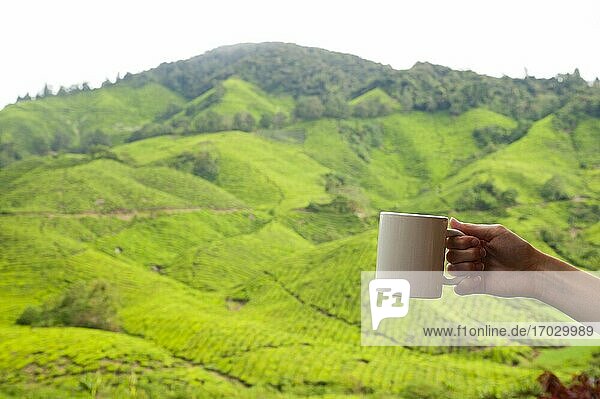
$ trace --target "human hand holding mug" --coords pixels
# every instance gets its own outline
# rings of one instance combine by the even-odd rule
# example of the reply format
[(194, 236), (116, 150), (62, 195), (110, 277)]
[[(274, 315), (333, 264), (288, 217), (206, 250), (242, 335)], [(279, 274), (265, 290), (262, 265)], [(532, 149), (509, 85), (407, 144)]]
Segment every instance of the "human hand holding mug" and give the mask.
[[(600, 279), (573, 266), (538, 250), (522, 238), (502, 225), (496, 224), (491, 225), (464, 223), (452, 218), (448, 229), (448, 218), (441, 216), (381, 212), (377, 250), (377, 267), (376, 278), (407, 279), (410, 283), (411, 297), (432, 299), (441, 298), (443, 284), (455, 285), (454, 291), (459, 295), (484, 294), (505, 297), (529, 297), (545, 302), (578, 321), (600, 323)], [(449, 279), (444, 276), (444, 250), (448, 261), (448, 273), (457, 277)], [(510, 272), (532, 272), (528, 273), (514, 273)]]
[[(465, 236), (449, 237), (446, 242), (449, 274), (464, 277), (455, 287), (455, 292), (460, 295), (483, 294), (505, 297), (527, 297), (536, 299), (556, 308), (579, 322), (600, 323), (600, 278), (579, 269), (561, 260), (539, 251), (525, 240), (504, 226), (497, 224), (492, 225), (464, 223), (452, 218), (449, 225), (464, 232)], [(531, 273), (509, 273), (511, 272), (533, 272)]]
[[(500, 296), (518, 296), (535, 297), (537, 293), (535, 284), (530, 281), (517, 280), (513, 281), (491, 281), (487, 278), (484, 287), (483, 275), (475, 272), (486, 271), (535, 271), (540, 269), (543, 254), (526, 241), (510, 230), (500, 224), (479, 224), (463, 223), (453, 218), (449, 221), (451, 227), (461, 230), (465, 235), (458, 237), (450, 237), (446, 240), (448, 268), (449, 274), (457, 276), (469, 276), (456, 286), (455, 292), (459, 294), (487, 293)], [(499, 274), (491, 274), (487, 276), (499, 276)], [(501, 274), (505, 277), (509, 274)]]

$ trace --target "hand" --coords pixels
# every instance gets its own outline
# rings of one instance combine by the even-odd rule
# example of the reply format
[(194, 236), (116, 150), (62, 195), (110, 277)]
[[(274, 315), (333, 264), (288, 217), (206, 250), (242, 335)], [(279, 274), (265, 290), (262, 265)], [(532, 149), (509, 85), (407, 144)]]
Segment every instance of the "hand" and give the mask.
[[(595, 305), (600, 303), (600, 278), (580, 270), (573, 266), (538, 250), (513, 232), (501, 225), (485, 225), (462, 223), (453, 218), (450, 222), (451, 227), (462, 231), (466, 236), (456, 236), (447, 238), (447, 259), (449, 263), (448, 270), (450, 274), (467, 276), (453, 288), (458, 295), (479, 294), (486, 294), (505, 297), (528, 297), (537, 299), (559, 310), (581, 323), (594, 322), (594, 328), (600, 335), (600, 307)], [(510, 273), (512, 272), (531, 272), (529, 273)]]
[(509, 273), (489, 273), (490, 278), (483, 281), (484, 274), (476, 272), (484, 271), (537, 271), (540, 264), (542, 254), (526, 241), (513, 232), (501, 225), (496, 224), (490, 225), (463, 223), (453, 218), (450, 222), (450, 226), (463, 232), (465, 236), (448, 237), (446, 244), (448, 252), (446, 257), (449, 263), (448, 268), (449, 273), (457, 276), (470, 275), (455, 287), (455, 292), (459, 294), (486, 293), (502, 296), (535, 296), (534, 285), (526, 281), (510, 281), (506, 278), (499, 282), (498, 275), (509, 276)]

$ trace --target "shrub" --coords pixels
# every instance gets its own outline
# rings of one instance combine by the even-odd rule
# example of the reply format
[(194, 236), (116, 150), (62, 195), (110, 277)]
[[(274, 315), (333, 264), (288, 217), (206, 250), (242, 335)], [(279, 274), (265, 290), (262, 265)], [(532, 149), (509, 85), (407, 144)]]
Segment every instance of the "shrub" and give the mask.
[(131, 142), (141, 140), (148, 138), (153, 137), (169, 134), (170, 130), (170, 125), (166, 123), (150, 123), (143, 126), (142, 128), (135, 131), (124, 141)]
[(210, 181), (215, 181), (218, 176), (219, 172), (219, 168), (218, 161), (212, 154), (206, 151), (203, 151), (195, 156), (192, 173), (196, 175)]
[(479, 147), (488, 151), (493, 151), (504, 145), (512, 143), (524, 135), (528, 128), (528, 123), (522, 123), (512, 130), (500, 126), (494, 125), (484, 127), (473, 130), (472, 136), (476, 143)]
[(96, 129), (95, 131), (91, 132), (84, 132), (81, 137), (80, 146), (80, 150), (83, 152), (88, 152), (96, 146), (102, 146), (111, 147), (111, 140), (109, 136), (100, 129)]
[(213, 111), (208, 110), (205, 114), (200, 115), (197, 119), (194, 120), (193, 125), (194, 129), (199, 132), (215, 132), (227, 130), (231, 128), (231, 123), (226, 118), (219, 114)]
[(342, 195), (336, 195), (330, 203), (322, 204), (311, 202), (305, 209), (310, 212), (321, 213), (348, 214), (353, 214), (359, 210), (359, 205), (354, 201)]
[(300, 97), (297, 102), (295, 110), (295, 116), (300, 119), (304, 119), (311, 120), (320, 118), (323, 114), (325, 110), (322, 102), (320, 98), (316, 96), (308, 96), (304, 97)]
[(271, 113), (266, 113), (261, 115), (261, 117), (259, 121), (259, 126), (266, 129), (270, 128), (273, 124), (273, 114)]
[(275, 129), (280, 129), (286, 125), (288, 119), (286, 114), (282, 112), (278, 112), (274, 114), (267, 112), (268, 113), (262, 114), (261, 118), (259, 122), (259, 126), (264, 129), (274, 128)]
[(516, 205), (517, 203), (517, 193), (515, 189), (510, 189), (503, 191), (499, 190), (491, 181), (486, 181), (476, 185), (473, 187), (463, 191), (459, 200), (457, 200), (456, 207), (457, 210), (489, 210)]
[(345, 185), (347, 179), (342, 175), (335, 173), (327, 173), (325, 176), (325, 188), (328, 193), (332, 193), (335, 192)]
[(169, 103), (164, 111), (158, 115), (157, 114), (156, 120), (158, 121), (162, 121), (166, 120), (170, 118), (181, 111), (182, 111), (183, 108), (179, 105), (174, 103)]
[(278, 129), (282, 128), (283, 127), (287, 124), (288, 118), (288, 117), (285, 113), (281, 112), (277, 112), (273, 117), (272, 123), (272, 127)]
[(353, 115), (357, 117), (364, 118), (369, 118), (387, 115), (392, 112), (392, 108), (387, 104), (383, 103), (380, 99), (376, 98), (377, 99), (370, 99), (362, 102), (356, 105), (353, 110)]
[(591, 94), (579, 94), (573, 97), (564, 107), (557, 111), (553, 123), (555, 128), (569, 132), (574, 130), (580, 121), (589, 117), (596, 118), (600, 117), (600, 94), (596, 93)]
[(235, 113), (233, 125), (233, 129), (249, 132), (253, 130), (256, 124), (255, 118), (249, 113), (245, 112)]
[(323, 102), (324, 107), (324, 111), (323, 115), (327, 117), (337, 118), (342, 119), (347, 118), (350, 114), (350, 108), (347, 102), (342, 96), (333, 94), (328, 94), (325, 98)]
[(565, 398), (596, 398), (600, 397), (600, 379), (589, 376), (585, 374), (574, 375), (569, 386), (564, 385), (551, 371), (546, 371), (537, 378), (544, 393), (538, 397), (541, 399), (548, 399), (555, 398), (560, 399)]
[(185, 152), (179, 155), (169, 162), (169, 165), (178, 169), (198, 176), (210, 181), (214, 181), (218, 178), (219, 170), (218, 157), (207, 151), (202, 151), (195, 153), (189, 152)]
[(94, 280), (89, 282), (83, 282), (76, 284), (69, 288), (63, 296), (53, 303), (47, 303), (39, 307), (27, 307), (17, 320), (17, 324), (48, 327), (53, 326), (68, 326), (92, 328), (118, 332), (120, 329), (116, 313), (117, 305), (117, 298), (115, 293), (108, 283), (102, 280)]
[(65, 150), (71, 147), (73, 135), (61, 130), (57, 130), (54, 134), (51, 141), (50, 148), (53, 151), (58, 151)]
[(340, 133), (349, 144), (353, 151), (362, 159), (368, 163), (370, 159), (369, 155), (371, 148), (380, 148), (383, 142), (384, 131), (381, 125), (374, 123), (355, 124), (347, 123), (341, 123), (338, 128)]
[(109, 147), (101, 145), (94, 145), (88, 149), (89, 156), (93, 159), (110, 159), (120, 161), (119, 157), (115, 153), (111, 151)]
[(569, 194), (566, 192), (566, 188), (563, 179), (559, 176), (555, 175), (545, 182), (541, 188), (540, 194), (544, 199), (548, 201), (552, 201), (565, 200), (570, 198)]
[(33, 306), (28, 306), (19, 317), (15, 322), (19, 325), (34, 325), (41, 317), (41, 312), (40, 308)]

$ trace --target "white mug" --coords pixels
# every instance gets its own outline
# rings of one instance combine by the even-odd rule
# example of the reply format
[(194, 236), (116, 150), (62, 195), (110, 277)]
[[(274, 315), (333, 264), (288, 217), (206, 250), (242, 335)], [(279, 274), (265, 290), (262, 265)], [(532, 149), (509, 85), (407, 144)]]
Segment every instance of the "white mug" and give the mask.
[(440, 216), (387, 212), (381, 212), (378, 237), (376, 278), (400, 278), (409, 280), (412, 298), (441, 298), (443, 284), (454, 285), (459, 283), (463, 278), (448, 279), (444, 275), (445, 241), (446, 237), (465, 235), (461, 231), (447, 228), (448, 224), (448, 217)]

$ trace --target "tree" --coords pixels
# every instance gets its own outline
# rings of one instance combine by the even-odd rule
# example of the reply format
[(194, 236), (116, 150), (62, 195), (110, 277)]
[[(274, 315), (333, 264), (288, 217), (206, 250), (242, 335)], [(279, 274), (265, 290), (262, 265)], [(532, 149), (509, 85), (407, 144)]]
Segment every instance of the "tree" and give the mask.
[(52, 96), (53, 93), (51, 87), (47, 84), (45, 84), (42, 93), (42, 97), (45, 97)]
[(273, 123), (273, 114), (268, 112), (264, 114), (263, 113), (259, 122), (259, 126), (262, 128), (263, 128), (267, 129), (271, 127)]
[(70, 326), (92, 328), (118, 332), (120, 328), (116, 312), (118, 301), (117, 296), (110, 284), (102, 280), (95, 280), (90, 282), (83, 282), (73, 285), (58, 301), (46, 303), (41, 307), (27, 307), (17, 320), (17, 324), (36, 326)]
[(369, 118), (387, 115), (387, 114), (391, 113), (392, 109), (388, 104), (382, 102), (378, 97), (374, 99), (370, 99), (363, 101), (355, 106), (353, 112), (355, 116), (365, 118)]
[(226, 122), (222, 115), (210, 110), (205, 113), (200, 115), (194, 122), (194, 127), (197, 131), (202, 132), (215, 132), (224, 130), (228, 129), (227, 128)]
[(279, 129), (285, 126), (287, 122), (287, 118), (288, 119), (286, 114), (281, 112), (277, 112), (273, 117), (273, 128)]
[(456, 210), (480, 210), (484, 211), (517, 205), (517, 192), (513, 189), (502, 191), (495, 186), (492, 181), (486, 181), (477, 184), (470, 188), (463, 191), (456, 205)]
[(477, 128), (472, 132), (472, 136), (475, 141), (480, 148), (489, 148), (490, 150), (494, 150), (496, 146), (503, 144), (507, 144), (513, 141), (513, 136), (511, 130), (505, 128), (501, 126), (494, 125), (490, 125), (482, 128)]
[(69, 148), (72, 142), (72, 135), (69, 134), (61, 130), (54, 133), (50, 146), (51, 151), (57, 151), (64, 150)]
[(104, 146), (109, 147), (111, 144), (111, 140), (109, 136), (100, 129), (96, 129), (95, 131), (91, 132), (87, 132), (82, 134), (80, 144), (80, 149), (84, 152), (89, 152), (93, 148), (99, 146)]
[(170, 132), (169, 125), (165, 123), (148, 123), (141, 128), (133, 132), (125, 141), (130, 142), (141, 140), (147, 138), (163, 135), (169, 134)]
[(21, 156), (17, 151), (13, 142), (2, 142), (0, 145), (0, 168), (5, 166), (16, 160), (20, 160)]
[(554, 201), (565, 200), (571, 198), (567, 192), (563, 179), (558, 175), (553, 176), (544, 183), (540, 190), (540, 194), (545, 200), (550, 201)]
[(196, 175), (210, 181), (215, 181), (218, 176), (219, 172), (219, 167), (217, 158), (213, 156), (209, 151), (203, 151), (194, 156), (194, 159), (192, 172)]
[(323, 104), (324, 108), (323, 115), (327, 117), (337, 118), (342, 119), (347, 118), (350, 114), (350, 108), (347, 102), (341, 95), (332, 94), (326, 96)]
[(295, 109), (295, 115), (300, 119), (312, 120), (317, 119), (323, 116), (324, 111), (324, 107), (319, 97), (315, 96), (307, 96), (305, 97), (300, 97), (297, 102)]
[(241, 112), (235, 114), (233, 125), (233, 129), (249, 132), (253, 130), (255, 126), (256, 122), (254, 118), (250, 113), (245, 112)]
[(31, 152), (35, 154), (42, 155), (43, 155), (47, 154), (50, 148), (48, 142), (48, 141), (45, 137), (39, 136), (35, 136), (30, 139), (30, 144)]
[(167, 106), (164, 111), (159, 114), (156, 118), (156, 120), (161, 121), (166, 120), (170, 118), (178, 113), (182, 110), (182, 107), (176, 103), (170, 102)]

